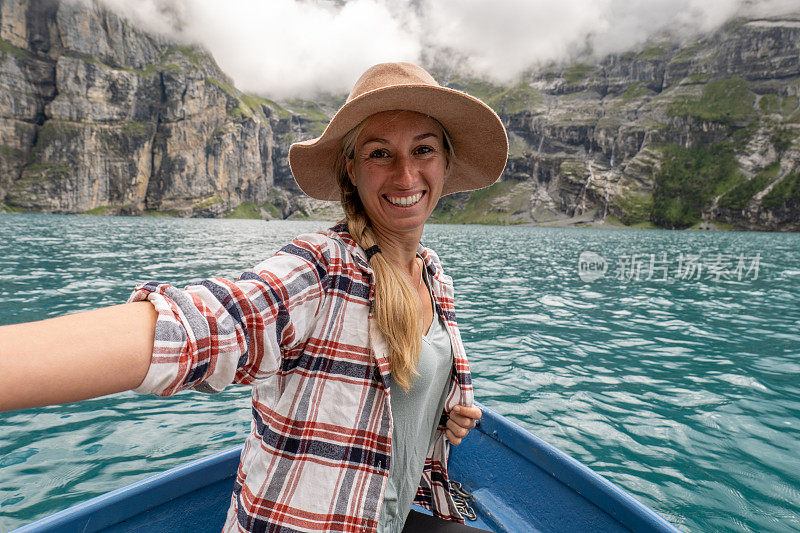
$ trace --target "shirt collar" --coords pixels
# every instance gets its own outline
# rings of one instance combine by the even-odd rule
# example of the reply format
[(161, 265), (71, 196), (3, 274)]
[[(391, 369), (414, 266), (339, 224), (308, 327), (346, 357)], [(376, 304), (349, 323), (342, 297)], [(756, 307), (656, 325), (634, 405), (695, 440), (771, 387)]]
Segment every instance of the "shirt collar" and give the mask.
[(328, 229), (328, 235), (332, 238), (341, 242), (354, 258), (357, 265), (364, 271), (372, 274), (372, 270), (369, 265), (363, 249), (358, 245), (350, 234), (347, 228), (347, 224), (345, 218), (335, 225)]
[[(342, 242), (350, 252), (361, 269), (371, 275), (373, 272), (367, 260), (365, 252), (355, 241), (348, 230), (346, 221), (344, 218), (328, 230), (330, 236)], [(419, 243), (417, 253), (422, 258), (430, 278), (435, 278), (441, 281), (440, 273), (441, 269), (430, 250), (421, 243)]]

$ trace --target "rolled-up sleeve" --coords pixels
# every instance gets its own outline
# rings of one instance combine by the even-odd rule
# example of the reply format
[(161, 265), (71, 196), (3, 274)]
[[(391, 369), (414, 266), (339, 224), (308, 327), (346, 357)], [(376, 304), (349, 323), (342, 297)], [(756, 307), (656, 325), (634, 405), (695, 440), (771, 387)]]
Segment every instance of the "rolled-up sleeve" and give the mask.
[(150, 368), (142, 384), (134, 390), (140, 393), (168, 396), (186, 388), (211, 393), (222, 391), (230, 383), (249, 384), (272, 375), (280, 369), (283, 351), (292, 348), (309, 337), (324, 304), (327, 282), (326, 237), (316, 234), (300, 236), (273, 256), (233, 281), (222, 278), (209, 278), (181, 289), (168, 284), (149, 282), (136, 286), (128, 302), (150, 300), (158, 314)]

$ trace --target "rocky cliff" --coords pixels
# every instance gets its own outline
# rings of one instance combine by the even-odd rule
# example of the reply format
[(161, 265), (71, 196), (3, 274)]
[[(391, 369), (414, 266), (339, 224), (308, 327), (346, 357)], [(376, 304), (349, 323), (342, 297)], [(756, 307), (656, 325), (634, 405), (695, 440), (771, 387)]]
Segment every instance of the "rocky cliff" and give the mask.
[(502, 182), (478, 193), (444, 198), (438, 216), (445, 221), (481, 220), (495, 222), (575, 223), (597, 225), (606, 223), (668, 228), (727, 227), (784, 231), (800, 231), (800, 36), (800, 15), (796, 19), (732, 21), (713, 35), (680, 45), (668, 42), (656, 43), (640, 51), (605, 58), (598, 64), (576, 63), (532, 73), (511, 88), (451, 77), (447, 84), (480, 96), (497, 110), (510, 130), (511, 156)]
[(308, 214), (315, 206), (297, 193), (285, 160), (288, 144), (295, 138), (308, 137), (325, 127), (328, 117), (305, 102), (296, 113), (268, 100), (239, 93), (209, 55), (196, 48), (176, 45), (139, 32), (116, 15), (83, 2), (0, 0), (0, 196), (6, 210), (75, 213), (169, 214), (185, 216), (221, 216), (237, 209), (240, 214), (269, 218)]
[[(736, 20), (715, 33), (689, 43), (657, 42), (637, 52), (531, 72), (512, 86), (498, 86), (446, 72), (435, 73), (446, 85), (478, 95), (497, 110), (509, 130), (511, 157), (502, 180), (491, 188), (444, 197), (433, 216), (443, 222), (617, 224), (679, 228), (712, 226), (775, 230), (800, 230), (800, 99), (800, 16), (778, 20)], [(345, 96), (317, 102), (277, 102), (239, 92), (206, 52), (142, 33), (117, 16), (86, 2), (0, 0), (0, 210), (64, 213), (170, 214), (179, 216), (338, 217), (338, 206), (306, 199), (295, 186), (285, 160), (290, 142), (318, 135)]]

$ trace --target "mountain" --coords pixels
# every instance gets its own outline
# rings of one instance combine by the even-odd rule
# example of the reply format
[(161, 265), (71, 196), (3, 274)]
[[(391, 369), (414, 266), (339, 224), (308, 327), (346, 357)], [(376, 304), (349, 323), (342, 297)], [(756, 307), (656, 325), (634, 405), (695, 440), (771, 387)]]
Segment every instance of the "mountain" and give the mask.
[[(800, 231), (800, 14), (779, 19), (733, 20), (713, 34), (688, 42), (659, 41), (634, 52), (528, 72), (514, 84), (502, 86), (444, 71), (434, 73), (446, 85), (479, 96), (497, 111), (508, 128), (511, 144), (509, 162), (500, 182), (487, 189), (443, 197), (432, 218), (441, 222), (564, 224), (678, 228), (729, 228), (780, 231)], [(278, 102), (238, 91), (206, 51), (143, 33), (124, 19), (95, 5), (79, 2), (0, 0), (0, 209), (9, 211), (285, 218), (342, 216), (338, 205), (307, 199), (296, 187), (286, 163), (289, 143), (319, 135), (345, 96)]]
[(304, 198), (295, 186), (286, 161), (288, 146), (295, 138), (307, 138), (323, 130), (329, 113), (313, 102), (295, 102), (288, 109), (269, 100), (240, 93), (208, 54), (196, 47), (181, 46), (143, 33), (111, 12), (83, 2), (0, 0), (0, 149), (0, 194), (5, 210), (62, 213), (163, 214), (167, 215), (217, 217), (236, 211), (236, 215), (279, 218), (331, 211), (327, 203)]
[(504, 222), (533, 221), (540, 223), (569, 221), (597, 225), (603, 222), (667, 228), (706, 227), (797, 231), (800, 227), (800, 146), (797, 142), (800, 120), (800, 15), (795, 18), (775, 20), (733, 20), (715, 33), (689, 43), (659, 42), (636, 52), (606, 57), (597, 64), (579, 63), (529, 74), (515, 86), (505, 88), (468, 80), (450, 79), (448, 84), (481, 97), (496, 109), (508, 127), (512, 151), (503, 181), (473, 197), (445, 198), (443, 220), (459, 221), (463, 218)]

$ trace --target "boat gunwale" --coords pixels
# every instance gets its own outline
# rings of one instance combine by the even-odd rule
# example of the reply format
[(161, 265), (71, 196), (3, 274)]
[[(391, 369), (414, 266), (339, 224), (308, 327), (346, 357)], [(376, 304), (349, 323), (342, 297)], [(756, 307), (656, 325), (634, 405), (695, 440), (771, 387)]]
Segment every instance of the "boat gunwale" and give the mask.
[[(146, 477), (142, 479), (79, 503), (15, 529), (11, 533), (26, 533), (38, 531), (59, 531), (66, 530), (97, 531), (121, 523), (158, 505), (162, 505), (220, 481), (234, 477), (243, 445), (238, 445)], [(163, 496), (170, 493), (168, 499)]]
[(650, 531), (668, 533), (682, 533), (676, 527), (652, 509), (621, 488), (565, 452), (484, 405), (474, 402), (482, 411), (482, 418), (477, 422), (476, 429), (547, 473), (608, 514), (623, 525), (635, 531)]
[[(146, 477), (140, 480), (74, 505), (15, 529), (13, 533), (72, 530), (85, 531), (97, 531), (121, 523), (146, 511), (218, 482), (234, 477), (243, 445), (238, 445)], [(482, 404), (475, 402), (483, 413), (475, 429), (497, 442), (540, 470), (550, 475), (624, 526), (635, 531), (648, 531), (668, 533), (681, 533), (678, 529), (653, 510), (625, 491), (571, 456)]]

